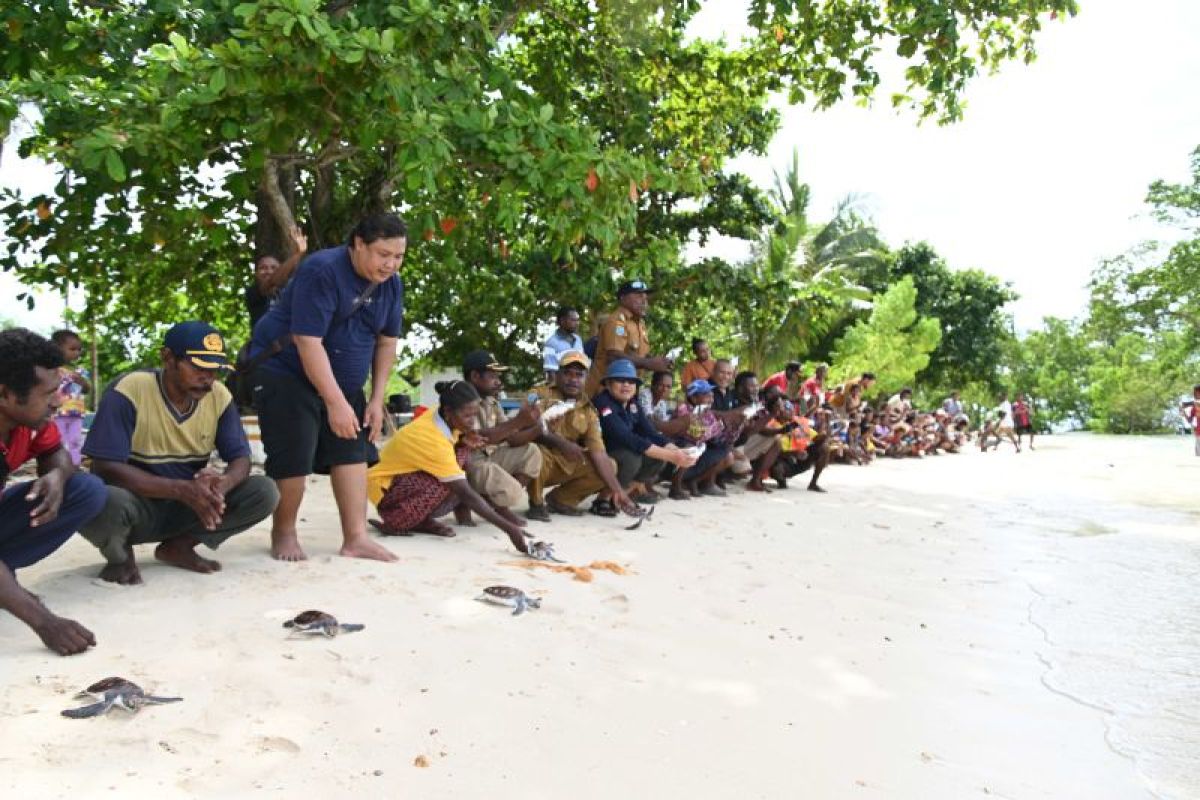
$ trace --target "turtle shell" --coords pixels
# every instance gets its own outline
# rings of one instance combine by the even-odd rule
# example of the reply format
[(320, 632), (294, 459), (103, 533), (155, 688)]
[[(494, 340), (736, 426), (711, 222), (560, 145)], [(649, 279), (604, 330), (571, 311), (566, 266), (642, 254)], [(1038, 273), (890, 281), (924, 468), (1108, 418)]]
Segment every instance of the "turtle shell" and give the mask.
[(522, 590), (509, 586), (498, 585), (485, 588), (483, 593), (492, 597), (503, 600), (514, 600), (524, 594)]
[(94, 683), (86, 688), (86, 691), (90, 693), (101, 694), (112, 689), (124, 686), (131, 686), (138, 688), (135, 684), (128, 680), (118, 676), (111, 676), (103, 679)]
[(283, 627), (289, 628), (294, 627), (307, 627), (317, 625), (337, 625), (337, 621), (335, 617), (325, 612), (317, 610), (307, 610), (297, 615), (292, 619), (284, 623)]

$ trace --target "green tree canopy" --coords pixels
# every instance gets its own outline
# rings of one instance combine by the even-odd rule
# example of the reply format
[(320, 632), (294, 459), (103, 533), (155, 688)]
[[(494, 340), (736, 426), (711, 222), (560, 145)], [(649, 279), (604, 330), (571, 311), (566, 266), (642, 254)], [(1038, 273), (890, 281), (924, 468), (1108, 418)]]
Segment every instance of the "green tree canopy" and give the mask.
[(918, 295), (912, 277), (903, 277), (875, 299), (869, 319), (855, 323), (835, 345), (833, 376), (835, 383), (871, 370), (877, 377), (879, 393), (890, 393), (912, 383), (919, 372), (926, 368), (941, 339), (940, 321), (936, 318), (920, 317), (917, 311)]
[(115, 0), (103, 3), (33, 0), (4, 6), (0, 35), (2, 132), (23, 101), (37, 105), (38, 121), (19, 149), (57, 166), (61, 179), (48, 196), (10, 196), (0, 212), (10, 243), (0, 262), (30, 284), (83, 287), (88, 321), (129, 342), (181, 317), (204, 317), (244, 335), (238, 301), (253, 250), (285, 250), (284, 230), (299, 219), (317, 248), (339, 242), (360, 213), (381, 208), (399, 208), (414, 228), (405, 276), (411, 286), (409, 315), (451, 361), (456, 347), (528, 348), (536, 319), (562, 300), (593, 309), (608, 305), (617, 274), (645, 276), (688, 301), (691, 271), (681, 256), (683, 241), (717, 231), (744, 235), (762, 225), (760, 196), (723, 168), (733, 154), (762, 151), (778, 124), (767, 100), (774, 91), (821, 107), (877, 91), (883, 61), (905, 65), (894, 101), (940, 121), (958, 118), (969, 78), (1011, 59), (1033, 58), (1035, 36), (1049, 16), (1076, 13), (1075, 0), (1012, 0), (798, 3), (787, 0), (753, 0), (749, 10), (750, 37), (739, 43), (692, 41), (685, 28), (701, 5), (695, 0), (584, 3), (577, 0), (254, 0)]

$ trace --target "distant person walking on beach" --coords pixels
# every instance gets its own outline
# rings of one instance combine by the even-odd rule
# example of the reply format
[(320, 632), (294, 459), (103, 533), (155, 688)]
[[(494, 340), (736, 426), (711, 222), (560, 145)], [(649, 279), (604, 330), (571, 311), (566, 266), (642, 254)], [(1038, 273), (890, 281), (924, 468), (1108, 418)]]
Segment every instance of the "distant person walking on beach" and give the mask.
[(1032, 405), (1027, 395), (1018, 395), (1012, 407), (1013, 411), (1013, 418), (1018, 446), (1020, 443), (1022, 435), (1028, 434), (1029, 438), (1028, 446), (1031, 451), (1035, 449), (1033, 446), (1034, 434)]
[(1190, 402), (1185, 402), (1182, 407), (1185, 418), (1192, 427), (1194, 436), (1194, 451), (1196, 456), (1200, 457), (1200, 384), (1193, 386), (1193, 398)]

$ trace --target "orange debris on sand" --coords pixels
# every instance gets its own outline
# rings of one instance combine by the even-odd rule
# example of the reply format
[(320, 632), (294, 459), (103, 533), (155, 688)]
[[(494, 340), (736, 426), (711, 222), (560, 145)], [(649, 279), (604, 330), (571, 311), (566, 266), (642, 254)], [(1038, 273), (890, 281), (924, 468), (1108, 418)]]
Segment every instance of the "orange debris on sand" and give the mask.
[(517, 566), (525, 568), (544, 568), (559, 573), (571, 573), (575, 580), (582, 582), (592, 582), (594, 578), (593, 570), (600, 570), (609, 571), (619, 575), (631, 574), (631, 570), (613, 561), (595, 561), (585, 566), (564, 565), (532, 560), (505, 562), (506, 566)]

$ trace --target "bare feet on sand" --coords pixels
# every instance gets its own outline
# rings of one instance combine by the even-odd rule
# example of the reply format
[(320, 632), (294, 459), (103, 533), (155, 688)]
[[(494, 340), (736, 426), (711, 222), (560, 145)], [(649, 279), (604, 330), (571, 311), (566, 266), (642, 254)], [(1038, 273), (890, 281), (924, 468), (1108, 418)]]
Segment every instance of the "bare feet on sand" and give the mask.
[(339, 554), (345, 557), (369, 559), (387, 562), (394, 562), (398, 560), (397, 556), (385, 547), (369, 538), (365, 535), (345, 540)]
[(164, 541), (155, 549), (155, 557), (161, 561), (188, 570), (206, 574), (221, 571), (221, 565), (217, 561), (201, 557), (193, 550), (199, 543), (189, 537), (181, 536)]
[(136, 563), (132, 545), (125, 546), (126, 560), (121, 563), (108, 563), (101, 571), (98, 577), (102, 580), (123, 585), (137, 585), (143, 583), (139, 569)]
[(273, 559), (291, 562), (307, 560), (307, 556), (300, 545), (295, 531), (280, 531), (272, 530), (271, 536), (272, 544), (271, 552)]
[(143, 583), (139, 568), (131, 558), (125, 562), (117, 564), (107, 564), (101, 571), (98, 577), (102, 580), (123, 585), (137, 585)]

